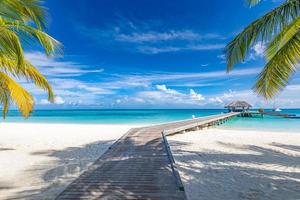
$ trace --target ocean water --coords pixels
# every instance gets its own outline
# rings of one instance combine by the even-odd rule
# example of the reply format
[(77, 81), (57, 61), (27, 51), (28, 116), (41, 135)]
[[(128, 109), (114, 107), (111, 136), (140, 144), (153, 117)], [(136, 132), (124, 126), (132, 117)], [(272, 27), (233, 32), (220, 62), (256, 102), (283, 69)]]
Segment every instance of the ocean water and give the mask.
[[(247, 118), (240, 117), (236, 117), (221, 126), (222, 128), (229, 129), (250, 130), (270, 131), (287, 132), (291, 132), (300, 133), (300, 119), (292, 119), (279, 117), (267, 116), (262, 117), (264, 118), (259, 117)], [(293, 112), (288, 112), (291, 113), (296, 114), (296, 113), (300, 114), (298, 110)]]
[(180, 120), (191, 119), (194, 114), (195, 117), (199, 117), (212, 115), (219, 114), (226, 111), (221, 109), (208, 109), (206, 110), (190, 109), (127, 109), (88, 109), (84, 110), (38, 110), (32, 113), (30, 118), (25, 119), (21, 116), (19, 112), (15, 111), (10, 111), (5, 121), (10, 122), (25, 122), (48, 123), (72, 123), (95, 124), (152, 124), (168, 122)]
[[(96, 109), (89, 109), (84, 110), (38, 110), (32, 113), (31, 118), (25, 119), (16, 111), (9, 111), (7, 119), (6, 117), (5, 122), (39, 123), (60, 123), (93, 124), (154, 124), (162, 123), (180, 120), (191, 119), (192, 116), (201, 117), (218, 114), (219, 114), (227, 111), (224, 109), (137, 109)], [(280, 117), (274, 117), (267, 116), (263, 117), (247, 118), (236, 117), (222, 126), (222, 128), (231, 129), (239, 129), (271, 131), (279, 131), (300, 132), (300, 119), (288, 119)], [(281, 111), (283, 113), (300, 115), (300, 109), (288, 109)]]

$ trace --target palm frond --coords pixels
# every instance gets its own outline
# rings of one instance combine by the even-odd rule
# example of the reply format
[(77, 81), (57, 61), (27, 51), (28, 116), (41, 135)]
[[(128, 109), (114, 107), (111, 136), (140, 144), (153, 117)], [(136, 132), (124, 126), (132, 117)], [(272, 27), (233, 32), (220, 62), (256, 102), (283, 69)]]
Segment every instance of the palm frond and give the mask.
[(46, 9), (43, 5), (42, 7), (43, 1), (39, 0), (1, 0), (0, 3), (0, 14), (1, 16), (14, 21), (16, 21), (14, 20), (26, 22), (30, 21), (34, 22), (36, 26), (40, 29), (42, 29), (46, 24), (47, 13)]
[(0, 17), (0, 20), (0, 50), (7, 55), (15, 56), (17, 58), (18, 64), (21, 68), (23, 66), (24, 62), (24, 55), (22, 46), (18, 36), (16, 33), (6, 28), (2, 28), (1, 24), (3, 25), (3, 22)]
[(47, 91), (48, 95), (48, 101), (52, 102), (53, 104), (55, 96), (51, 86), (47, 80), (28, 60), (26, 63), (26, 69), (24, 72), (24, 77), (33, 81), (35, 85)]
[(44, 76), (28, 61), (25, 61), (25, 68), (22, 70), (18, 70), (17, 66), (16, 68), (17, 63), (13, 58), (9, 58), (9, 56), (4, 56), (0, 54), (0, 71), (11, 74), (16, 77), (19, 78), (25, 78), (29, 81), (33, 81), (34, 84), (44, 90), (47, 91), (48, 95), (48, 99), (50, 102), (54, 102), (54, 94), (51, 86)]
[(22, 14), (30, 20), (31, 20), (36, 24), (39, 29), (42, 29), (46, 24), (46, 18), (47, 14), (46, 9), (43, 5), (42, 7), (43, 1), (39, 0), (22, 0), (23, 6), (22, 10)]
[(2, 117), (5, 119), (7, 113), (9, 109), (10, 97), (8, 91), (4, 90), (4, 88), (0, 87), (0, 102), (3, 106)]
[(5, 27), (6, 27), (11, 30), (17, 32), (15, 33), (19, 33), (20, 36), (24, 36), (24, 38), (28, 38), (36, 39), (41, 45), (44, 49), (47, 56), (48, 56), (54, 53), (61, 54), (62, 54), (62, 47), (61, 43), (56, 40), (52, 37), (50, 36), (46, 33), (40, 30), (24, 24), (25, 23), (15, 22), (5, 21)]
[(46, 54), (48, 56), (54, 53), (54, 52), (60, 54), (62, 53), (62, 44), (50, 36), (46, 33), (40, 30), (33, 27), (27, 25), (22, 22), (18, 21), (10, 21), (3, 18), (1, 19), (0, 17), (1, 26), (3, 30), (7, 31), (11, 31), (16, 34), (20, 37), (26, 39), (36, 39), (41, 45), (44, 49)]
[(14, 101), (24, 116), (28, 117), (33, 108), (34, 101), (32, 96), (20, 85), (9, 76), (12, 75), (17, 78), (25, 78), (29, 81), (31, 81), (37, 86), (47, 91), (49, 101), (54, 102), (54, 95), (50, 85), (46, 79), (29, 61), (25, 60), (22, 44), (30, 40), (29, 45), (33, 46), (32, 40), (38, 41), (44, 49), (47, 56), (49, 56), (55, 53), (62, 53), (61, 44), (56, 40), (44, 32), (43, 29), (45, 27), (47, 15), (46, 8), (42, 5), (44, 1), (42, 0), (0, 0), (0, 102), (3, 106), (3, 117), (5, 117), (11, 101)]
[(271, 60), (280, 49), (288, 42), (299, 32), (300, 28), (300, 17), (296, 18), (291, 24), (284, 28), (279, 34), (275, 36), (272, 42), (270, 42), (266, 51), (266, 56), (267, 60)]
[(266, 65), (261, 73), (260, 72), (259, 78), (254, 87), (254, 90), (260, 95), (266, 98), (266, 99), (270, 99), (275, 96), (278, 92), (286, 86), (290, 78), (296, 71), (300, 60), (300, 33), (298, 32), (286, 42), (281, 47), (273, 56)]
[(245, 28), (241, 33), (236, 36), (234, 40), (228, 44), (225, 50), (227, 61), (227, 72), (231, 71), (234, 65), (240, 62), (245, 60), (247, 53), (253, 44), (260, 40), (263, 41), (269, 41), (273, 36), (277, 34), (285, 28), (290, 22), (299, 17), (300, 9), (300, 0), (289, 0), (284, 3), (280, 6), (274, 9), (259, 19), (255, 21), (250, 25)]
[[(30, 93), (25, 90), (25, 89), (3, 72), (0, 72), (0, 88), (7, 94), (9, 94), (9, 96), (15, 103), (18, 107), (19, 111), (20, 110), (24, 117), (28, 117), (31, 112), (32, 112), (34, 104), (34, 100)], [(3, 110), (7, 112), (8, 108), (7, 108)], [(9, 106), (6, 104), (4, 104), (4, 106)], [(6, 114), (4, 113), (3, 113), (4, 115)]]

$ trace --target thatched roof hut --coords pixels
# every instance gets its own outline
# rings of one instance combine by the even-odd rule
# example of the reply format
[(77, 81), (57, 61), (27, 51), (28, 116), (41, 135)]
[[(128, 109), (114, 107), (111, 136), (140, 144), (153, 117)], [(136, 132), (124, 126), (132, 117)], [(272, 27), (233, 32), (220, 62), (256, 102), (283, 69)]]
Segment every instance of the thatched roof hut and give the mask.
[(227, 107), (229, 111), (238, 112), (249, 110), (252, 106), (253, 105), (251, 105), (245, 101), (234, 101), (225, 106), (226, 109)]

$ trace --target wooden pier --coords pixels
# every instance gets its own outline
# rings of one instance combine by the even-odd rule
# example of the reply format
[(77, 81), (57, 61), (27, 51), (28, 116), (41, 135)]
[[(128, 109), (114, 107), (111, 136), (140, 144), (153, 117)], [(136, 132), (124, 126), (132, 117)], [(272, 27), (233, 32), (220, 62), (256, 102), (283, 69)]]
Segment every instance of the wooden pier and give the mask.
[(239, 116), (242, 117), (259, 117), (270, 116), (277, 117), (290, 118), (299, 119), (300, 117), (300, 116), (298, 116), (294, 114), (288, 114), (276, 112), (259, 112), (251, 111), (247, 111), (245, 112), (241, 112)]
[(185, 131), (196, 130), (206, 127), (220, 124), (241, 113), (226, 113), (212, 116), (152, 126), (141, 128), (132, 129), (112, 145), (93, 165), (66, 188), (56, 199), (58, 200), (94, 199), (109, 200), (128, 199), (151, 200), (156, 200), (160, 199), (167, 200), (185, 200), (186, 198), (181, 180), (165, 136), (176, 133), (184, 133)]

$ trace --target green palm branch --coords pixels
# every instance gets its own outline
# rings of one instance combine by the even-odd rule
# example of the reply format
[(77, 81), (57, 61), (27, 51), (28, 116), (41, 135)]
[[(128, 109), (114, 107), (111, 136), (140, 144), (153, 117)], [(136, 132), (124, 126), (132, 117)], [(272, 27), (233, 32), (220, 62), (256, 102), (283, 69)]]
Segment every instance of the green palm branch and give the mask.
[(34, 22), (36, 26), (40, 29), (42, 29), (46, 24), (46, 20), (47, 14), (45, 11), (46, 9), (43, 5), (42, 7), (43, 1), (39, 0), (1, 0), (0, 3), (0, 16), (2, 16), (11, 20), (16, 21), (21, 21), (25, 23), (28, 22)]
[(51, 56), (55, 53), (61, 53), (61, 44), (42, 30), (46, 24), (46, 11), (42, 4), (43, 2), (39, 0), (1, 0), (0, 3), (0, 102), (3, 106), (3, 117), (5, 117), (11, 103), (14, 102), (22, 113), (24, 117), (28, 117), (31, 111), (33, 110), (34, 102), (33, 98), (28, 91), (27, 91), (10, 76), (12, 76), (17, 79), (25, 79), (32, 82), (37, 86), (48, 92), (48, 100), (53, 103), (54, 99), (54, 95), (50, 85), (46, 79), (29, 61), (25, 59), (22, 44), (24, 42), (31, 45), (37, 42), (43, 47), (47, 56)]
[(35, 85), (44, 90), (48, 92), (48, 100), (51, 102), (55, 101), (54, 100), (54, 94), (51, 86), (43, 75), (28, 61), (26, 61), (24, 70), (20, 70), (16, 68), (17, 64), (16, 60), (13, 59), (15, 58), (11, 58), (8, 56), (4, 56), (0, 54), (0, 71), (5, 72), (3, 73), (9, 74), (13, 76), (18, 79), (20, 79), (24, 78), (29, 81), (33, 81)]
[[(237, 63), (244, 61), (251, 47), (258, 42), (261, 42), (267, 44), (265, 55), (267, 63), (260, 74), (256, 83), (253, 89), (260, 95), (267, 99), (271, 99), (287, 85), (291, 77), (297, 70), (300, 59), (300, 28), (300, 0), (286, 0), (283, 4), (269, 12), (248, 26), (227, 45), (225, 52), (227, 60), (227, 71), (230, 72)], [(262, 0), (248, 0), (249, 5), (253, 6), (259, 3)]]
[(0, 100), (4, 107), (3, 112), (3, 117), (5, 118), (7, 112), (9, 107), (10, 100), (13, 100), (17, 105), (20, 111), (23, 113), (24, 117), (28, 117), (31, 112), (33, 108), (34, 102), (33, 98), (28, 91), (27, 91), (20, 85), (6, 74), (2, 72), (0, 72)]

